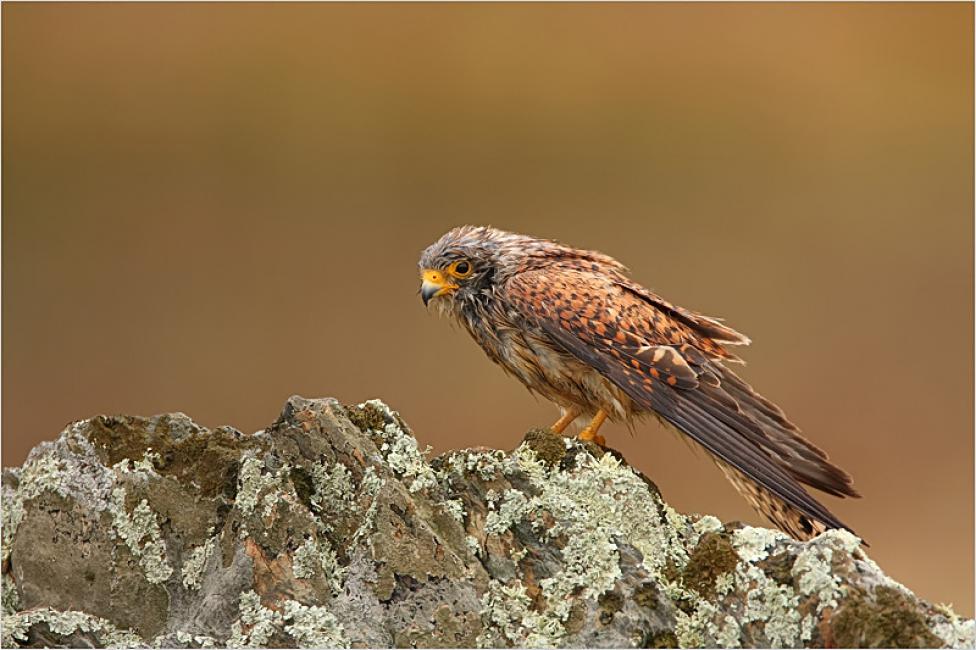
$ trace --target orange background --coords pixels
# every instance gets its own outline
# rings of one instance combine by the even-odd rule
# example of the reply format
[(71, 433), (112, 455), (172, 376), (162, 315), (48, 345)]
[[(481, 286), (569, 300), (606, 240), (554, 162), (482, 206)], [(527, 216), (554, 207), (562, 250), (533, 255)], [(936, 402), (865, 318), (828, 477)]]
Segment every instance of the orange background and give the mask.
[[(428, 315), (419, 300), (415, 263), (421, 249), (454, 224), (488, 223), (610, 253), (630, 266), (636, 279), (682, 305), (721, 317), (754, 339), (744, 374), (853, 474), (864, 500), (823, 500), (872, 544), (870, 553), (893, 577), (931, 599), (973, 615), (973, 7), (969, 4), (827, 4), (479, 5), (3, 4), (3, 465), (17, 465), (36, 442), (54, 437), (66, 422), (99, 413), (184, 411), (205, 425), (255, 430), (271, 423), (288, 395), (335, 396), (348, 403), (382, 396), (438, 451), (473, 445), (513, 447), (529, 427), (551, 423), (556, 413), (492, 365), (466, 334)], [(708, 460), (653, 423), (631, 437), (621, 426), (606, 430), (611, 443), (656, 481), (677, 508), (760, 523)]]

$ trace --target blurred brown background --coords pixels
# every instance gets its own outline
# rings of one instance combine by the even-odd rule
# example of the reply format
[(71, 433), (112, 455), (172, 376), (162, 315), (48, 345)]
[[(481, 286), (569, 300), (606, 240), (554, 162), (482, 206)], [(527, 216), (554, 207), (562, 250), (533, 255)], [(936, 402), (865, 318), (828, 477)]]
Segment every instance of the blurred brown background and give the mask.
[[(973, 615), (973, 8), (971, 4), (411, 5), (3, 4), (3, 465), (19, 465), (32, 445), (55, 436), (66, 422), (99, 413), (184, 411), (205, 425), (255, 430), (271, 423), (288, 395), (335, 396), (349, 403), (382, 396), (438, 451), (473, 445), (514, 447), (526, 429), (551, 422), (556, 413), (491, 364), (466, 334), (426, 314), (417, 293), (416, 259), (423, 248), (454, 224), (488, 223), (608, 252), (631, 266), (635, 278), (682, 305), (720, 316), (755, 339), (744, 373), (854, 475), (864, 500), (824, 500), (872, 544), (871, 555), (894, 577), (932, 600), (953, 602), (961, 613)], [(632, 437), (620, 426), (607, 431), (610, 442), (653, 478), (676, 507), (761, 523), (711, 463), (654, 423)]]

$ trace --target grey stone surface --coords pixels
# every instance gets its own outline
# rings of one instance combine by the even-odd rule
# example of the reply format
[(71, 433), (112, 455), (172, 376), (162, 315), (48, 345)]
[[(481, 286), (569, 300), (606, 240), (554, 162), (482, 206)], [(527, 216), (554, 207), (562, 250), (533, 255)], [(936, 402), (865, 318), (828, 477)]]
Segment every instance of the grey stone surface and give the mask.
[(834, 530), (803, 544), (772, 530), (722, 523), (714, 517), (678, 514), (662, 500), (656, 487), (612, 452), (536, 429), (514, 450), (468, 449), (429, 459), (401, 418), (378, 400), (347, 408), (332, 400), (290, 398), (276, 423), (250, 436), (228, 427), (207, 430), (180, 413), (145, 418), (101, 416), (71, 424), (55, 441), (37, 446), (21, 468), (3, 470), (3, 646), (505, 647), (514, 646), (617, 647), (719, 646), (724, 647), (973, 646), (976, 625), (943, 606), (929, 604), (883, 574), (849, 533)]

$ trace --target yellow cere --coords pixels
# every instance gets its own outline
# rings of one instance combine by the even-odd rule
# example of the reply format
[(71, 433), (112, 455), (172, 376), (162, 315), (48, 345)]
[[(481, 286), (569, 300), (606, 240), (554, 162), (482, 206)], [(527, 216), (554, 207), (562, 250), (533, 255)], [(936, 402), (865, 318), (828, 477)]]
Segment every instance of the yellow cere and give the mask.
[(439, 287), (448, 288), (457, 288), (448, 282), (444, 274), (439, 271), (431, 269), (424, 269), (421, 274), (422, 281), (426, 284), (431, 284)]

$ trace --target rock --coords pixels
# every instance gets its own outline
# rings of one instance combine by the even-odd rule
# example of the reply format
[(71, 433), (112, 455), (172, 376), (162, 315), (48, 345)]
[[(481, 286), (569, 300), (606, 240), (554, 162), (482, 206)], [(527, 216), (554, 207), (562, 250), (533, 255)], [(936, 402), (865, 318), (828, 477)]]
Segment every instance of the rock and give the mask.
[(803, 544), (776, 531), (721, 523), (716, 517), (679, 514), (664, 502), (655, 486), (612, 452), (535, 429), (514, 452), (472, 448), (429, 459), (399, 416), (377, 400), (347, 409), (334, 400), (291, 397), (274, 425), (250, 436), (228, 427), (207, 430), (180, 413), (147, 418), (101, 416), (71, 424), (56, 441), (35, 447), (23, 468), (3, 470), (3, 646), (147, 646), (382, 647), (565, 646), (569, 647), (778, 646), (974, 646), (976, 623), (918, 598), (882, 573), (849, 532), (831, 531)]

